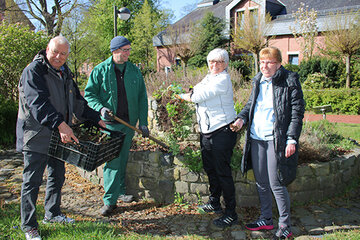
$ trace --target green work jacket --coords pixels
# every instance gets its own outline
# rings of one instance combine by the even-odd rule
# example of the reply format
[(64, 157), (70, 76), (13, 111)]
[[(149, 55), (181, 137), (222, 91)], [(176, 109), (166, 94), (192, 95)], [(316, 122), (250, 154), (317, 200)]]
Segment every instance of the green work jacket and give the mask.
[[(116, 75), (114, 69), (115, 64), (113, 63), (112, 56), (95, 67), (91, 73), (86, 87), (84, 96), (87, 101), (89, 106), (98, 112), (104, 107), (108, 108), (116, 114), (117, 105), (122, 103), (118, 103), (117, 94), (117, 84)], [(148, 105), (146, 89), (143, 77), (137, 66), (129, 62), (126, 62), (126, 68), (124, 76), (124, 81), (128, 104), (129, 120), (131, 125), (135, 126), (138, 120), (140, 125), (148, 125), (147, 119), (148, 109)]]

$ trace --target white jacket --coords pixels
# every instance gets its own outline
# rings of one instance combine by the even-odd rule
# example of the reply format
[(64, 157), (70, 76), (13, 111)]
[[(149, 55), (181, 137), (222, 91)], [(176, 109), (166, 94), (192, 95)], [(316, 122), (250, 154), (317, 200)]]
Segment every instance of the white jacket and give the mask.
[(225, 71), (221, 72), (221, 73), (213, 75), (214, 74), (209, 74), (199, 83), (193, 88), (193, 93), (191, 97), (192, 102), (196, 103), (197, 119), (202, 133), (210, 133), (234, 121), (236, 117), (236, 113), (234, 107), (232, 84), (230, 78), (229, 74)]

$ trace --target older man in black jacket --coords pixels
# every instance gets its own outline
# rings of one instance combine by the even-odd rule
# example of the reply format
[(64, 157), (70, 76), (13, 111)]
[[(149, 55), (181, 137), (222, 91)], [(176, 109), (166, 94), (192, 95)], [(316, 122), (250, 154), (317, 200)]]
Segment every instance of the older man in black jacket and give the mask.
[(34, 59), (23, 71), (19, 84), (19, 107), (17, 125), (17, 151), (21, 151), (24, 156), (23, 182), (21, 192), (21, 215), (22, 229), (25, 233), (26, 239), (41, 240), (38, 230), (38, 224), (36, 218), (36, 202), (44, 171), (46, 167), (48, 175), (45, 200), (45, 216), (43, 223), (59, 222), (64, 223), (73, 223), (74, 220), (63, 215), (60, 210), (61, 191), (65, 178), (65, 167), (63, 162), (47, 156), (52, 130), (57, 129), (60, 134), (62, 142), (66, 143), (78, 140), (71, 129), (71, 122), (74, 114), (80, 120), (90, 119), (105, 128), (105, 124), (100, 118), (100, 114), (88, 107), (85, 99), (81, 96), (78, 88), (72, 78), (72, 73), (65, 63), (70, 51), (70, 47), (66, 38), (59, 36), (50, 40), (46, 49), (39, 52)]
[(292, 237), (290, 217), (290, 199), (286, 186), (295, 179), (298, 156), (298, 142), (302, 127), (302, 121), (304, 114), (304, 105), (303, 94), (297, 73), (292, 72), (287, 70), (281, 66), (282, 59), (280, 50), (273, 47), (265, 48), (260, 51), (260, 66), (261, 72), (254, 77), (251, 95), (247, 103), (232, 126), (233, 131), (237, 131), (241, 129), (244, 124), (248, 124), (242, 164), (241, 168), (243, 173), (252, 168), (254, 173), (261, 206), (261, 215), (257, 220), (244, 226), (250, 230), (268, 230), (273, 229), (272, 208), (272, 193), (274, 194), (279, 213), (279, 218), (278, 229), (274, 235), (274, 239), (283, 239)]

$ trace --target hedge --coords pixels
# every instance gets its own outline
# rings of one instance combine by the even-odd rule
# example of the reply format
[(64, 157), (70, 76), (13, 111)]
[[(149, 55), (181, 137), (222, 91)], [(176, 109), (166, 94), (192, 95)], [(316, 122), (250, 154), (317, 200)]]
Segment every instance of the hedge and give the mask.
[(335, 89), (315, 90), (303, 89), (304, 97), (306, 104), (306, 111), (313, 111), (313, 107), (325, 105), (331, 104), (333, 111), (332, 113), (338, 114), (359, 115), (360, 113), (360, 93), (359, 89)]

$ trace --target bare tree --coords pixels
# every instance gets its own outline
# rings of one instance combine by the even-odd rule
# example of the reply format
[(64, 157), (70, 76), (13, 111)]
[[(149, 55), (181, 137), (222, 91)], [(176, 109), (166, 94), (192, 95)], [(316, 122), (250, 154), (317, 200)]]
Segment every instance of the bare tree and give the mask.
[(48, 36), (58, 36), (61, 32), (64, 19), (68, 16), (75, 7), (77, 7), (77, 0), (53, 0), (53, 2), (45, 0), (26, 0), (26, 4), (28, 13), (35, 19), (40, 22), (40, 23), (45, 29)]
[(327, 53), (336, 52), (345, 58), (346, 68), (346, 88), (351, 88), (351, 65), (351, 58), (355, 55), (360, 51), (360, 11), (353, 12), (351, 11), (349, 12), (341, 13), (339, 12), (330, 16), (331, 21), (328, 21), (327, 31), (322, 34), (325, 36), (325, 45)]
[(196, 53), (199, 48), (199, 43), (198, 38), (196, 34), (196, 28), (193, 23), (189, 23), (184, 25), (173, 25), (166, 29), (165, 33), (162, 37), (162, 46), (170, 50), (176, 56), (180, 58), (184, 66), (184, 74), (186, 77), (186, 70), (189, 59), (193, 57)]
[(290, 29), (292, 32), (296, 41), (300, 46), (302, 50), (305, 59), (310, 59), (312, 58), (315, 46), (315, 38), (318, 34), (317, 27), (317, 12), (313, 9), (309, 10), (307, 6), (302, 2), (301, 5), (295, 13), (293, 14), (295, 18), (295, 26), (290, 26)]
[(244, 14), (244, 20), (236, 24), (232, 33), (233, 43), (235, 48), (245, 50), (253, 53), (255, 65), (255, 73), (258, 73), (259, 69), (259, 53), (261, 49), (267, 46), (269, 41), (271, 38), (266, 37), (267, 33), (271, 30), (272, 26), (271, 21), (271, 16), (268, 14), (265, 15), (261, 14), (257, 15), (257, 11), (252, 14), (247, 10)]

